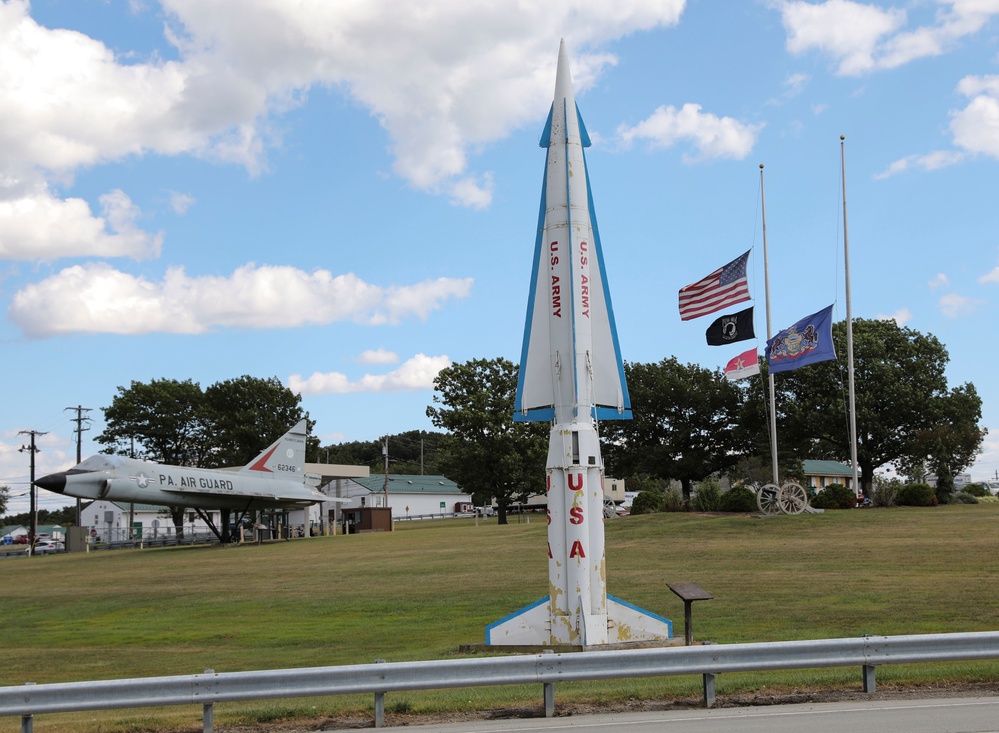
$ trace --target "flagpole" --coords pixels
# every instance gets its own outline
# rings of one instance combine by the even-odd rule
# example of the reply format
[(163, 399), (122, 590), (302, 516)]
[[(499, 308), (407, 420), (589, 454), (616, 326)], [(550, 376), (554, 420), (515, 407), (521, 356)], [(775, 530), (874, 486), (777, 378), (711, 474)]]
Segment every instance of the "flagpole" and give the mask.
[(846, 306), (847, 349), (848, 363), (848, 379), (850, 442), (853, 489), (856, 494), (860, 496), (860, 487), (858, 479), (857, 452), (857, 437), (855, 403), (855, 383), (851, 294), (847, 215), (846, 181), (845, 166), (845, 136), (841, 134), (841, 166), (843, 201), (844, 247)]
[[(767, 342), (773, 337), (772, 328), (770, 298), (770, 289), (765, 207), (764, 172), (764, 164), (760, 164), (761, 217), (762, 221), (762, 236), (764, 255), (765, 287), (765, 301), (767, 336)], [(772, 459), (772, 475), (774, 484), (779, 486), (777, 447), (775, 402), (775, 385), (774, 374), (768, 370), (768, 374), (770, 409), (770, 439)]]

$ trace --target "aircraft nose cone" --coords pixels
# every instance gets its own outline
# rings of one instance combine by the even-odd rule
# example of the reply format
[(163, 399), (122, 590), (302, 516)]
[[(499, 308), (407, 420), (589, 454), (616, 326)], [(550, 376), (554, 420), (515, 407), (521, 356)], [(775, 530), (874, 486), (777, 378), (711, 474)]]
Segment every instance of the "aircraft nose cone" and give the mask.
[(55, 473), (39, 478), (34, 482), (37, 487), (57, 493), (63, 493), (66, 486), (66, 473)]

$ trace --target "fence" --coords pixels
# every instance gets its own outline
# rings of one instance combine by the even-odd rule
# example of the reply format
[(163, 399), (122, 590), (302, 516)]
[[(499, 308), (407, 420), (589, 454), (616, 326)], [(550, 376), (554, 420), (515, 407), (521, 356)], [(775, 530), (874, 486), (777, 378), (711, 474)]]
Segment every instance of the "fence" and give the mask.
[(454, 660), (390, 663), (225, 673), (209, 670), (196, 675), (0, 687), (0, 716), (22, 716), (21, 733), (32, 733), (34, 714), (189, 704), (203, 705), (205, 733), (212, 732), (215, 703), (281, 698), (374, 693), (375, 727), (384, 725), (384, 694), (401, 691), (537, 683), (542, 685), (545, 716), (554, 716), (554, 687), (557, 682), (700, 674), (703, 678), (705, 706), (715, 704), (715, 676), (725, 673), (830, 667), (862, 667), (864, 692), (874, 693), (876, 666), (891, 664), (999, 659), (999, 632), (968, 633), (835, 639), (605, 651), (581, 653), (552, 653)]

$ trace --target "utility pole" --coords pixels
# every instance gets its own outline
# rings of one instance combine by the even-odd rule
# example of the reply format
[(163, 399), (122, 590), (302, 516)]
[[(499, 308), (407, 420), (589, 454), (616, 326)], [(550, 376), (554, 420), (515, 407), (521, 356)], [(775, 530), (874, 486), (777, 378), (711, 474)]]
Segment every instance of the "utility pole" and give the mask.
[[(76, 427), (75, 431), (77, 437), (76, 444), (76, 463), (79, 464), (82, 460), (82, 432), (89, 429), (89, 424), (92, 420), (88, 417), (84, 416), (84, 412), (89, 412), (93, 408), (85, 408), (78, 406), (64, 408), (64, 411), (73, 410), (76, 412), (76, 417), (70, 420), (76, 423)], [(77, 496), (76, 503), (75, 525), (79, 527), (82, 523), (81, 518), (81, 499)], [(84, 422), (88, 424), (84, 428)]]
[(37, 514), (35, 478), (35, 455), (39, 450), (36, 446), (35, 437), (48, 433), (31, 430), (26, 431), (20, 431), (19, 434), (26, 434), (30, 436), (30, 442), (28, 446), (22, 445), (18, 452), (23, 452), (28, 451), (30, 454), (30, 505), (29, 542), (29, 555), (34, 555), (34, 548), (37, 532)]
[(389, 459), (388, 452), (388, 437), (386, 434), (384, 441), (383, 451), (384, 461), (384, 482), (383, 486), (384, 506), (388, 508), (388, 463)]

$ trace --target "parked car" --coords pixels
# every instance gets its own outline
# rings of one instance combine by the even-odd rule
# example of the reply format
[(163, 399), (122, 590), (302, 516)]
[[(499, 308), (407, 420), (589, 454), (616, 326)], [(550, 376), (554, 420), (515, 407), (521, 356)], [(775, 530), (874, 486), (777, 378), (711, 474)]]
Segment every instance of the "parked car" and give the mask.
[(46, 540), (40, 540), (34, 545), (34, 554), (47, 554), (64, 551), (65, 547), (64, 543), (56, 540), (44, 539)]

